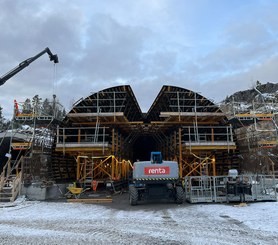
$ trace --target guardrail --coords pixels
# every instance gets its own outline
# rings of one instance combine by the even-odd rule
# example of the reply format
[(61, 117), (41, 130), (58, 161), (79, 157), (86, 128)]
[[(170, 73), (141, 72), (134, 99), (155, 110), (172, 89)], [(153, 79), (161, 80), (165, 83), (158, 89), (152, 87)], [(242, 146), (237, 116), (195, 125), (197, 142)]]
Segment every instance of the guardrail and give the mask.
[(24, 157), (22, 156), (18, 162), (17, 161), (16, 165), (11, 168), (10, 165), (11, 163), (8, 161), (3, 168), (2, 172), (0, 176), (0, 192), (2, 192), (7, 186), (8, 190), (8, 194), (6, 191), (7, 197), (7, 199), (12, 202), (14, 201), (20, 192), (22, 180), (22, 171), (23, 161)]
[(214, 203), (232, 202), (265, 201), (277, 201), (277, 190), (276, 186), (277, 181), (273, 175), (262, 175), (255, 174), (253, 175), (240, 175), (234, 178), (227, 176), (189, 176), (185, 177), (185, 186), (186, 200), (191, 203)]

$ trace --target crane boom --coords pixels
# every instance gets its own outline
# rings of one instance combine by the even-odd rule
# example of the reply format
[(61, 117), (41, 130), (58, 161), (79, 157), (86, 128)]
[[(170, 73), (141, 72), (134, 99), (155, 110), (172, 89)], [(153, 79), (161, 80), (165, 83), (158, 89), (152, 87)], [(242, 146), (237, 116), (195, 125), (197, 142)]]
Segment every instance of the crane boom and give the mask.
[(53, 61), (55, 64), (59, 62), (57, 54), (52, 54), (52, 53), (48, 47), (36, 55), (32, 57), (27, 59), (22, 62), (16, 67), (4, 75), (0, 78), (0, 86), (2, 85), (8, 80), (19, 72), (25, 68), (30, 64), (41, 56), (46, 53), (49, 55), (50, 61)]

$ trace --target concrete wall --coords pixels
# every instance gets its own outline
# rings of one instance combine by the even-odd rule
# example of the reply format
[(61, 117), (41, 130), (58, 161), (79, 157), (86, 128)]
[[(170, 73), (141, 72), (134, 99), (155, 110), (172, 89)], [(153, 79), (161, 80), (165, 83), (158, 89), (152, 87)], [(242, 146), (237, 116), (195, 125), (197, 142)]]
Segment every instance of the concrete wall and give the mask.
[(20, 195), (25, 195), (27, 199), (32, 200), (36, 200), (40, 201), (47, 200), (51, 200), (64, 198), (64, 195), (67, 191), (66, 186), (67, 188), (68, 184), (54, 184), (51, 186), (45, 186), (44, 183), (40, 182), (36, 182), (29, 185), (22, 185)]

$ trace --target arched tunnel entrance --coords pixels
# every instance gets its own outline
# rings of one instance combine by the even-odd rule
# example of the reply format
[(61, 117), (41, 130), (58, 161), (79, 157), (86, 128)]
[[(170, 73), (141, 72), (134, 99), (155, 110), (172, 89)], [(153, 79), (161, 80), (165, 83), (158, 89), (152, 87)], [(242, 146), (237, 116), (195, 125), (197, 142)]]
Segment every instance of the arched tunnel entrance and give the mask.
[(141, 161), (145, 161), (150, 160), (150, 153), (153, 151), (159, 151), (159, 149), (157, 145), (157, 143), (152, 135), (145, 135), (137, 138), (134, 142), (132, 147), (133, 157), (133, 162), (140, 160)]
[[(226, 116), (219, 107), (198, 93), (182, 88), (164, 85), (147, 113), (142, 113), (130, 86), (126, 85), (106, 89), (93, 94), (75, 104), (64, 120), (63, 126), (58, 127), (55, 151), (64, 156), (70, 154), (76, 161), (75, 171), (76, 179), (86, 179), (87, 172), (93, 174), (92, 178), (105, 179), (103, 178), (117, 179), (126, 175), (128, 171), (124, 166), (129, 160), (128, 168), (137, 160), (150, 160), (150, 151), (161, 151), (164, 159), (177, 161), (180, 169), (180, 177), (191, 175), (216, 175), (227, 174), (229, 169), (239, 167), (239, 158), (233, 156), (238, 154), (233, 130)], [(61, 164), (63, 160), (56, 159), (54, 164)], [(68, 173), (63, 171), (60, 176), (64, 176)], [(65, 169), (69, 169), (64, 166), (60, 169)]]

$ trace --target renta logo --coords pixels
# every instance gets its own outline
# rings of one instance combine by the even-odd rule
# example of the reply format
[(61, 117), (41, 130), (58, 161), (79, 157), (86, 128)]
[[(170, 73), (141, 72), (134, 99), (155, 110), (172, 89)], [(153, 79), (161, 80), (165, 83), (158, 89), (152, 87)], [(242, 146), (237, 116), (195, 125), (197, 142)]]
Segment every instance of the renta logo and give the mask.
[(170, 167), (168, 166), (164, 166), (166, 167), (145, 167), (144, 170), (144, 174), (147, 175), (166, 175), (170, 174)]

